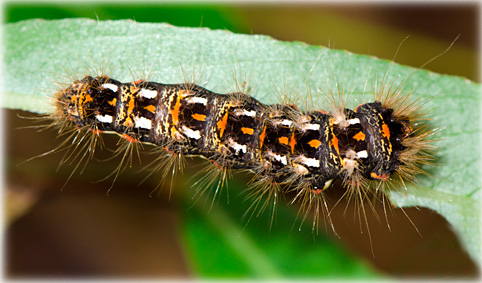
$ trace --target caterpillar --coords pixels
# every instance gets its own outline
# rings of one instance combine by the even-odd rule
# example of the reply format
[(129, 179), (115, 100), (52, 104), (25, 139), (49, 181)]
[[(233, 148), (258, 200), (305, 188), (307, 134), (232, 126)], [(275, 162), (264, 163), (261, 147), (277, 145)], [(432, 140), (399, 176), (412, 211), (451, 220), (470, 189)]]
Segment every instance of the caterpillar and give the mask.
[[(290, 203), (300, 201), (303, 220), (311, 210), (315, 212), (313, 228), (317, 225), (320, 213), (326, 210), (323, 194), (339, 179), (351, 194), (359, 195), (361, 201), (368, 192), (375, 192), (389, 186), (390, 182), (414, 182), (417, 174), (425, 172), (419, 167), (431, 159), (430, 131), (420, 126), (421, 107), (407, 96), (403, 96), (395, 89), (381, 88), (372, 102), (362, 104), (351, 110), (338, 105), (329, 106), (324, 110), (301, 110), (294, 105), (284, 104), (265, 105), (242, 91), (223, 94), (215, 93), (193, 83), (165, 84), (141, 80), (128, 83), (123, 83), (107, 76), (85, 76), (55, 94), (56, 112), (51, 116), (61, 132), (70, 132), (75, 150), (83, 140), (91, 140), (85, 154), (93, 154), (98, 137), (104, 133), (117, 133), (126, 143), (118, 152), (131, 154), (136, 145), (150, 144), (164, 150), (164, 156), (172, 160), (161, 159), (165, 179), (167, 172), (182, 169), (183, 159), (187, 156), (198, 156), (208, 160), (211, 165), (207, 171), (220, 176), (216, 192), (225, 184), (227, 172), (231, 170), (246, 170), (254, 173), (250, 190), (254, 200), (250, 208), (255, 209), (265, 199), (260, 210), (264, 210), (269, 200), (276, 204), (279, 195), (289, 192), (295, 194)], [(85, 133), (92, 135), (86, 139)]]

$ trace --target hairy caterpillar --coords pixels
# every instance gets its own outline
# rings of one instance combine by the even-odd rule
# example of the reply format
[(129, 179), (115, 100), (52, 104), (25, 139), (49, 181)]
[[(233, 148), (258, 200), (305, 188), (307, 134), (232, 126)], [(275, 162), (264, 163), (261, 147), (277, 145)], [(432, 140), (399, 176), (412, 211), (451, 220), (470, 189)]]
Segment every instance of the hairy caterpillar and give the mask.
[(338, 179), (362, 200), (368, 191), (374, 192), (384, 186), (387, 181), (393, 178), (402, 183), (406, 181), (413, 182), (416, 174), (424, 172), (418, 167), (432, 158), (426, 151), (431, 148), (428, 138), (431, 133), (417, 127), (420, 109), (406, 96), (381, 90), (374, 102), (362, 104), (352, 110), (337, 106), (326, 110), (303, 111), (292, 105), (265, 105), (244, 93), (217, 94), (194, 84), (187, 83), (170, 85), (141, 81), (123, 83), (105, 76), (95, 77), (87, 76), (55, 94), (57, 111), (52, 115), (62, 130), (73, 131), (73, 141), (84, 141), (86, 131), (91, 134), (90, 153), (98, 136), (103, 132), (114, 132), (121, 136), (130, 150), (138, 143), (149, 143), (164, 149), (166, 155), (179, 160), (160, 165), (177, 170), (172, 164), (182, 164), (184, 156), (201, 156), (210, 161), (212, 169), (221, 175), (217, 189), (225, 183), (226, 171), (234, 169), (248, 170), (254, 173), (252, 194), (256, 195), (254, 207), (261, 201), (259, 196), (268, 195), (276, 203), (279, 194), (292, 191), (295, 195), (292, 201), (301, 201), (303, 212), (315, 211), (315, 226), (324, 206), (323, 193)]

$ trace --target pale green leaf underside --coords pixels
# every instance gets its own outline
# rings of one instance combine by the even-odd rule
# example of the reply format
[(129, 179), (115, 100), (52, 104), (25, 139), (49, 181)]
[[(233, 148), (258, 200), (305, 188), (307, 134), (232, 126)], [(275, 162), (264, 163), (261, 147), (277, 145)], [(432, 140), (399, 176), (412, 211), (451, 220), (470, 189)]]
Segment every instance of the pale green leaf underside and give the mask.
[(414, 97), (429, 98), (426, 106), (430, 113), (432, 127), (440, 129), (437, 155), (440, 165), (430, 170), (431, 176), (421, 178), (416, 189), (408, 186), (407, 190), (390, 195), (396, 206), (421, 206), (433, 209), (450, 221), (473, 257), (480, 260), (480, 126), (480, 85), (462, 78), (441, 75), (398, 65), (385, 60), (296, 42), (281, 42), (266, 36), (235, 34), (225, 31), (196, 28), (179, 28), (164, 24), (137, 23), (132, 21), (99, 21), (77, 19), (56, 21), (33, 20), (6, 25), (4, 31), (4, 107), (42, 113), (47, 113), (53, 110), (49, 99), (58, 86), (55, 82), (67, 83), (74, 77), (78, 78), (99, 69), (105, 69), (105, 74), (122, 81), (131, 81), (148, 76), (148, 80), (166, 83), (177, 83), (185, 81), (182, 69), (191, 82), (193, 75), (198, 83), (215, 92), (236, 91), (235, 83), (241, 86), (246, 81), (252, 88), (251, 95), (265, 103), (280, 103), (280, 93), (286, 93), (303, 108), (309, 89), (312, 93), (314, 108), (321, 109), (326, 108), (326, 100), (320, 91), (341, 91), (350, 96), (351, 106), (368, 101), (374, 86), (386, 75), (387, 81), (396, 85), (403, 83), (404, 90), (414, 91)]

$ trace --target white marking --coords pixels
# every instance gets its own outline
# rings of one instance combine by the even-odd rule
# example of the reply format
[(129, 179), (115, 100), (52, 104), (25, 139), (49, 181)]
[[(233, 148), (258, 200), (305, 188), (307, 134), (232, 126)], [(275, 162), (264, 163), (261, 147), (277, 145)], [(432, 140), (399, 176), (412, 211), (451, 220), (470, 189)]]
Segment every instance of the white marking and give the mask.
[(139, 92), (139, 96), (142, 97), (149, 99), (152, 99), (157, 97), (157, 95), (158, 91), (156, 90), (141, 89)]
[(206, 98), (198, 97), (191, 97), (186, 99), (185, 99), (187, 103), (200, 103), (206, 106), (207, 106), (207, 100)]
[(256, 117), (256, 111), (252, 110), (250, 111), (244, 111), (244, 115), (247, 116), (252, 117)]
[(316, 159), (312, 158), (307, 158), (303, 156), (298, 156), (295, 161), (306, 165), (310, 167), (320, 167), (320, 161)]
[(359, 124), (360, 122), (361, 121), (357, 118), (353, 118), (355, 119), (350, 119), (346, 121), (351, 125), (355, 124)]
[(97, 115), (95, 116), (97, 120), (103, 123), (112, 123), (113, 121), (113, 117), (110, 115), (103, 115), (105, 116), (99, 115)]
[(238, 144), (238, 143), (231, 139), (229, 139), (228, 142), (231, 147), (236, 151), (236, 153), (237, 155), (240, 150), (244, 153), (248, 152), (247, 151), (247, 146), (245, 145)]
[(139, 128), (151, 129), (152, 128), (152, 124), (151, 120), (148, 119), (144, 117), (141, 117), (135, 116), (134, 119), (135, 124), (134, 127)]
[(367, 158), (368, 156), (368, 154), (366, 150), (361, 151), (357, 152), (357, 157), (360, 158)]
[(197, 140), (201, 138), (200, 131), (198, 130), (195, 131), (183, 125), (182, 128), (183, 133), (188, 137)]
[(287, 160), (286, 156), (282, 156), (277, 154), (273, 154), (273, 155), (275, 159), (276, 160), (280, 162), (284, 165), (287, 165)]
[(301, 126), (302, 130), (313, 130), (315, 131), (320, 129), (320, 124), (304, 124)]
[(114, 92), (117, 92), (118, 88), (118, 86), (114, 84), (106, 83), (104, 84), (102, 84), (101, 87), (105, 89), (109, 89)]
[(234, 112), (234, 113), (236, 116), (240, 116), (242, 115), (252, 117), (256, 117), (256, 111), (253, 110), (249, 111), (237, 109)]
[(272, 151), (268, 150), (267, 153), (268, 156), (275, 159), (276, 161), (280, 162), (285, 165), (287, 165), (287, 160), (286, 156), (282, 156), (274, 153)]
[(306, 158), (306, 161), (302, 164), (304, 164), (310, 167), (320, 167), (320, 161), (313, 158)]
[(331, 179), (327, 181), (324, 183), (323, 191), (324, 190), (328, 189), (331, 185), (333, 181), (333, 179)]
[(285, 119), (281, 121), (281, 124), (286, 126), (290, 126), (294, 123), (292, 121)]

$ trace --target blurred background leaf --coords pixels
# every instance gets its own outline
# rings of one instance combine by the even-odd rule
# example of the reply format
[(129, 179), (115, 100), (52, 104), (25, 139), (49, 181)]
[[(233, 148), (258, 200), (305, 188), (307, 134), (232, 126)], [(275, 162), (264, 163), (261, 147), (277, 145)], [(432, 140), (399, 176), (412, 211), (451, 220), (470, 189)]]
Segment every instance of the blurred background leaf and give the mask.
[[(475, 266), (461, 249), (444, 220), (427, 210), (422, 210), (426, 215), (418, 220), (419, 211), (410, 209), (405, 210), (421, 231), (423, 238), (418, 248), (393, 250), (402, 242), (392, 237), (404, 238), (408, 242), (412, 242), (414, 236), (419, 238), (411, 225), (401, 212), (395, 210), (394, 215), (388, 215), (393, 233), (386, 233), (386, 223), (377, 223), (374, 217), (370, 225), (374, 242), (383, 237), (384, 242), (374, 248), (377, 256), (373, 259), (366, 233), (360, 236), (360, 228), (356, 221), (351, 219), (340, 219), (337, 231), (341, 236), (341, 240), (329, 236), (325, 242), (325, 236), (315, 236), (313, 241), (309, 242), (312, 236), (309, 227), (300, 232), (286, 228), (284, 221), (273, 228), (282, 230), (269, 232), (268, 214), (262, 219), (253, 221), (246, 226), (249, 231), (241, 229), (239, 236), (241, 242), (246, 243), (247, 247), (257, 246), (264, 241), (271, 242), (279, 247), (270, 249), (279, 253), (271, 256), (265, 254), (251, 265), (237, 251), (224, 255), (219, 253), (230, 251), (233, 247), (222, 243), (222, 231), (216, 230), (216, 220), (214, 211), (208, 214), (204, 210), (192, 209), (186, 211), (185, 207), (192, 205), (193, 201), (177, 200), (175, 193), (172, 202), (163, 202), (161, 197), (154, 200), (144, 198), (154, 186), (136, 187), (139, 177), (128, 174), (117, 182), (111, 196), (106, 199), (103, 193), (107, 187), (89, 184), (85, 180), (95, 180), (96, 173), (101, 175), (97, 178), (105, 177), (100, 172), (105, 172), (106, 165), (102, 164), (92, 168), (82, 176), (72, 180), (64, 192), (60, 194), (56, 190), (62, 186), (69, 168), (60, 172), (58, 181), (47, 181), (52, 171), (47, 165), (49, 161), (43, 158), (36, 167), (30, 163), (30, 167), (20, 166), (13, 170), (8, 166), (8, 184), (15, 187), (17, 191), (30, 191), (32, 184), (48, 192), (42, 194), (41, 200), (32, 210), (31, 214), (24, 217), (15, 223), (9, 230), (9, 244), (7, 248), (9, 262), (7, 266), (10, 274), (19, 276), (55, 274), (66, 276), (153, 276), (185, 276), (193, 273), (211, 277), (232, 277), (273, 278), (273, 276), (303, 278), (312, 278), (320, 276), (365, 278), (366, 275), (372, 276), (371, 269), (354, 257), (353, 259), (340, 249), (336, 242), (345, 241), (344, 246), (356, 254), (363, 255), (379, 269), (393, 275), (408, 276), (423, 276), (447, 274), (471, 276), (477, 272)], [(87, 5), (63, 8), (56, 5), (50, 6), (25, 6), (10, 4), (7, 8), (7, 20), (16, 21), (15, 15), (29, 16), (29, 9), (39, 15), (41, 11), (56, 11), (56, 16), (45, 16), (45, 18), (86, 16), (93, 17), (92, 10), (102, 19), (113, 18), (134, 18), (138, 21), (149, 21), (148, 14), (154, 15), (163, 22), (172, 17), (172, 23), (178, 25), (200, 25), (215, 28), (223, 27), (244, 33), (256, 27), (254, 17), (264, 7), (234, 6), (215, 7), (203, 5), (199, 6), (151, 6), (142, 8), (138, 6), (130, 6), (110, 8), (105, 5)], [(343, 48), (344, 37), (349, 38), (346, 30), (329, 33), (323, 30), (345, 27), (350, 31), (356, 21), (337, 11), (337, 8), (320, 8), (320, 17), (316, 19), (312, 7), (301, 7), (305, 14), (297, 12), (290, 7), (268, 7), (270, 11), (274, 9), (277, 13), (264, 14), (265, 23), (274, 23), (276, 18), (285, 19), (289, 16), (298, 15), (289, 26), (294, 28), (295, 39), (310, 42), (310, 38), (306, 38), (301, 34), (309, 34), (313, 37), (324, 33), (329, 34), (330, 41), (320, 42), (326, 45), (330, 42), (337, 48)], [(376, 38), (383, 38), (392, 45), (384, 49), (387, 55), (377, 55), (386, 58), (392, 58), (398, 45), (407, 33), (390, 29), (382, 28), (377, 24), (358, 24), (356, 31), (377, 31), (379, 36), (352, 37), (350, 41), (362, 41), (362, 53), (374, 54), (375, 43), (382, 43)], [(9, 149), (25, 147), (32, 151), (20, 154), (16, 158), (17, 163), (9, 159), (8, 164), (15, 164), (37, 154), (50, 150), (53, 146), (53, 136), (49, 138), (43, 150), (37, 133), (33, 138), (19, 137), (15, 132), (15, 136), (8, 134), (14, 141), (9, 141)], [(243, 225), (242, 221), (238, 221), (248, 204), (238, 204), (242, 198), (231, 196), (229, 205), (224, 208), (225, 202), (223, 198), (215, 208), (221, 211), (223, 216), (229, 213), (239, 213), (229, 217), (232, 224)], [(447, 47), (455, 35), (445, 41), (431, 40), (425, 52), (416, 44), (417, 52), (408, 52), (409, 55), (422, 54), (422, 59), (412, 64), (419, 66)], [(466, 60), (473, 64), (476, 53), (471, 51), (461, 37), (462, 44), (457, 44), (450, 52), (448, 57), (459, 66)], [(79, 229), (88, 229), (88, 225), (83, 224), (79, 227), (72, 227), (72, 221), (83, 223), (82, 219), (92, 224), (92, 214), (101, 219), (107, 220), (114, 217), (109, 227), (113, 236), (117, 241), (110, 238), (94, 236), (104, 234), (106, 228), (99, 230), (104, 222), (99, 219), (99, 226), (92, 225), (88, 233), (79, 233)], [(177, 233), (177, 217), (168, 212), (160, 213), (179, 201), (185, 204), (179, 209), (184, 218), (181, 239), (188, 245), (179, 247)], [(148, 258), (145, 253), (156, 251), (168, 251), (169, 259), (167, 264), (154, 254), (148, 263), (139, 263), (138, 257)], [(402, 60), (404, 51), (413, 49), (410, 46), (414, 41), (418, 43), (426, 41), (424, 36), (415, 36), (411, 37), (398, 54), (397, 61)], [(307, 251), (318, 256), (313, 258), (305, 256), (306, 262), (300, 259), (297, 268), (290, 269), (290, 258), (306, 255)], [(277, 219), (287, 220), (288, 225), (292, 224), (296, 209), (284, 213), (281, 209)], [(275, 37), (284, 39), (283, 31), (288, 33), (285, 21), (278, 21), (279, 24), (263, 28), (270, 29), (276, 27), (281, 31)], [(102, 255), (106, 256), (105, 260), (92, 261), (87, 250), (96, 251), (102, 250)], [(58, 252), (42, 252), (37, 243), (51, 243)], [(236, 50), (226, 55), (240, 66), (241, 71), (247, 71), (236, 57), (241, 50)], [(224, 85), (213, 83), (213, 78), (209, 76), (208, 81), (210, 87), (212, 82), (216, 91), (223, 92), (229, 83)], [(135, 207), (135, 211), (138, 218), (122, 210), (115, 202), (119, 202), (122, 206)], [(40, 239), (32, 238), (21, 242), (22, 231), (44, 237)], [(129, 73), (124, 70), (114, 70), (127, 80), (131, 79)], [(158, 223), (159, 219), (149, 214), (154, 211), (159, 215), (167, 215), (162, 223)], [(215, 260), (231, 263), (232, 269), (228, 269), (229, 264), (216, 268)], [(231, 187), (244, 186), (242, 176), (240, 184), (235, 183), (229, 186), (231, 194), (237, 191)], [(67, 201), (69, 198), (76, 205), (52, 205), (58, 202)], [(138, 211), (141, 206), (147, 208), (149, 217), (142, 217), (142, 213)], [(31, 255), (37, 253), (41, 253), (42, 262), (35, 261)], [(167, 239), (153, 239), (152, 234), (157, 235), (156, 230)], [(68, 248), (63, 246), (59, 239), (72, 241)], [(148, 53), (149, 45), (141, 45), (141, 53)], [(343, 268), (344, 261), (350, 262), (350, 272)], [(79, 241), (90, 244), (88, 249), (79, 246)], [(179, 79), (180, 72), (164, 79)], [(70, 250), (71, 259), (65, 260), (65, 250)], [(39, 74), (39, 69), (27, 69), (31, 74)], [(80, 207), (84, 214), (74, 211), (72, 207)], [(199, 19), (198, 23), (188, 23), (187, 19)], [(191, 56), (191, 62), (185, 63), (189, 68), (193, 63), (195, 56)], [(37, 145), (33, 148), (27, 141), (35, 140)], [(193, 261), (186, 262), (185, 250)], [(446, 238), (438, 236), (442, 231), (450, 236)], [(61, 73), (64, 66), (56, 65), (59, 69), (53, 71)], [(72, 63), (80, 55), (73, 52)], [(26, 179), (24, 175), (33, 175), (33, 181)], [(343, 231), (349, 226), (356, 226), (349, 232)], [(59, 160), (52, 160), (50, 164), (55, 167)], [(288, 260), (288, 262), (273, 262), (273, 259)], [(46, 53), (47, 58), (54, 59), (55, 55)], [(289, 77), (280, 77), (280, 81), (289, 81)], [(140, 65), (153, 66), (148, 62), (140, 62)], [(89, 54), (91, 61), (95, 61), (95, 54)], [(288, 240), (283, 241), (278, 238), (288, 235)], [(88, 210), (81, 205), (89, 202)], [(440, 253), (446, 252), (447, 257), (440, 257)], [(130, 260), (124, 259), (123, 254), (129, 255)], [(272, 265), (263, 271), (264, 264)], [(149, 237), (153, 242), (145, 241), (144, 237)], [(151, 222), (140, 221), (141, 218), (151, 220)], [(305, 19), (312, 19), (312, 23), (306, 23)], [(210, 22), (213, 18), (217, 19), (216, 24)], [(368, 78), (364, 76), (360, 80), (365, 82)], [(262, 233), (254, 238), (252, 233)], [(256, 272), (256, 262), (261, 263)], [(302, 27), (297, 28), (297, 23), (303, 23)], [(335, 24), (341, 18), (343, 24)], [(464, 71), (472, 70), (465, 65)], [(111, 62), (120, 58), (109, 58)], [(255, 222), (260, 220), (261, 224), (256, 226)], [(431, 260), (426, 260), (429, 255), (433, 256)], [(79, 185), (71, 184), (79, 180)], [(43, 212), (44, 218), (37, 216)], [(477, 75), (463, 74), (468, 77)], [(310, 32), (308, 26), (315, 29)], [(335, 251), (328, 255), (326, 251)], [(40, 226), (36, 223), (49, 224)], [(210, 240), (211, 245), (207, 244), (206, 240)], [(73, 244), (76, 251), (72, 253)], [(21, 181), (15, 184), (14, 179)], [(382, 250), (386, 251), (386, 255), (381, 253)], [(175, 22), (182, 18), (183, 22)], [(132, 57), (129, 53), (124, 57)], [(134, 62), (126, 62), (132, 66)], [(457, 68), (449, 68), (451, 72)], [(50, 229), (48, 225), (56, 225)], [(406, 229), (413, 232), (407, 234)], [(266, 273), (258, 273), (259, 269)], [(98, 210), (94, 209), (97, 202)], [(343, 71), (348, 72), (348, 66)], [(81, 14), (74, 14), (77, 10)], [(58, 215), (55, 219), (51, 215)], [(262, 29), (256, 32), (263, 33)], [(147, 226), (138, 226), (143, 223)], [(21, 230), (22, 225), (27, 227)], [(235, 209), (240, 205), (240, 210)], [(279, 245), (285, 246), (284, 250)], [(453, 261), (448, 261), (449, 256)], [(378, 70), (382, 73), (386, 70)], [(50, 213), (44, 212), (50, 209)], [(477, 69), (473, 66), (472, 71)], [(285, 272), (292, 269), (290, 273)]]

